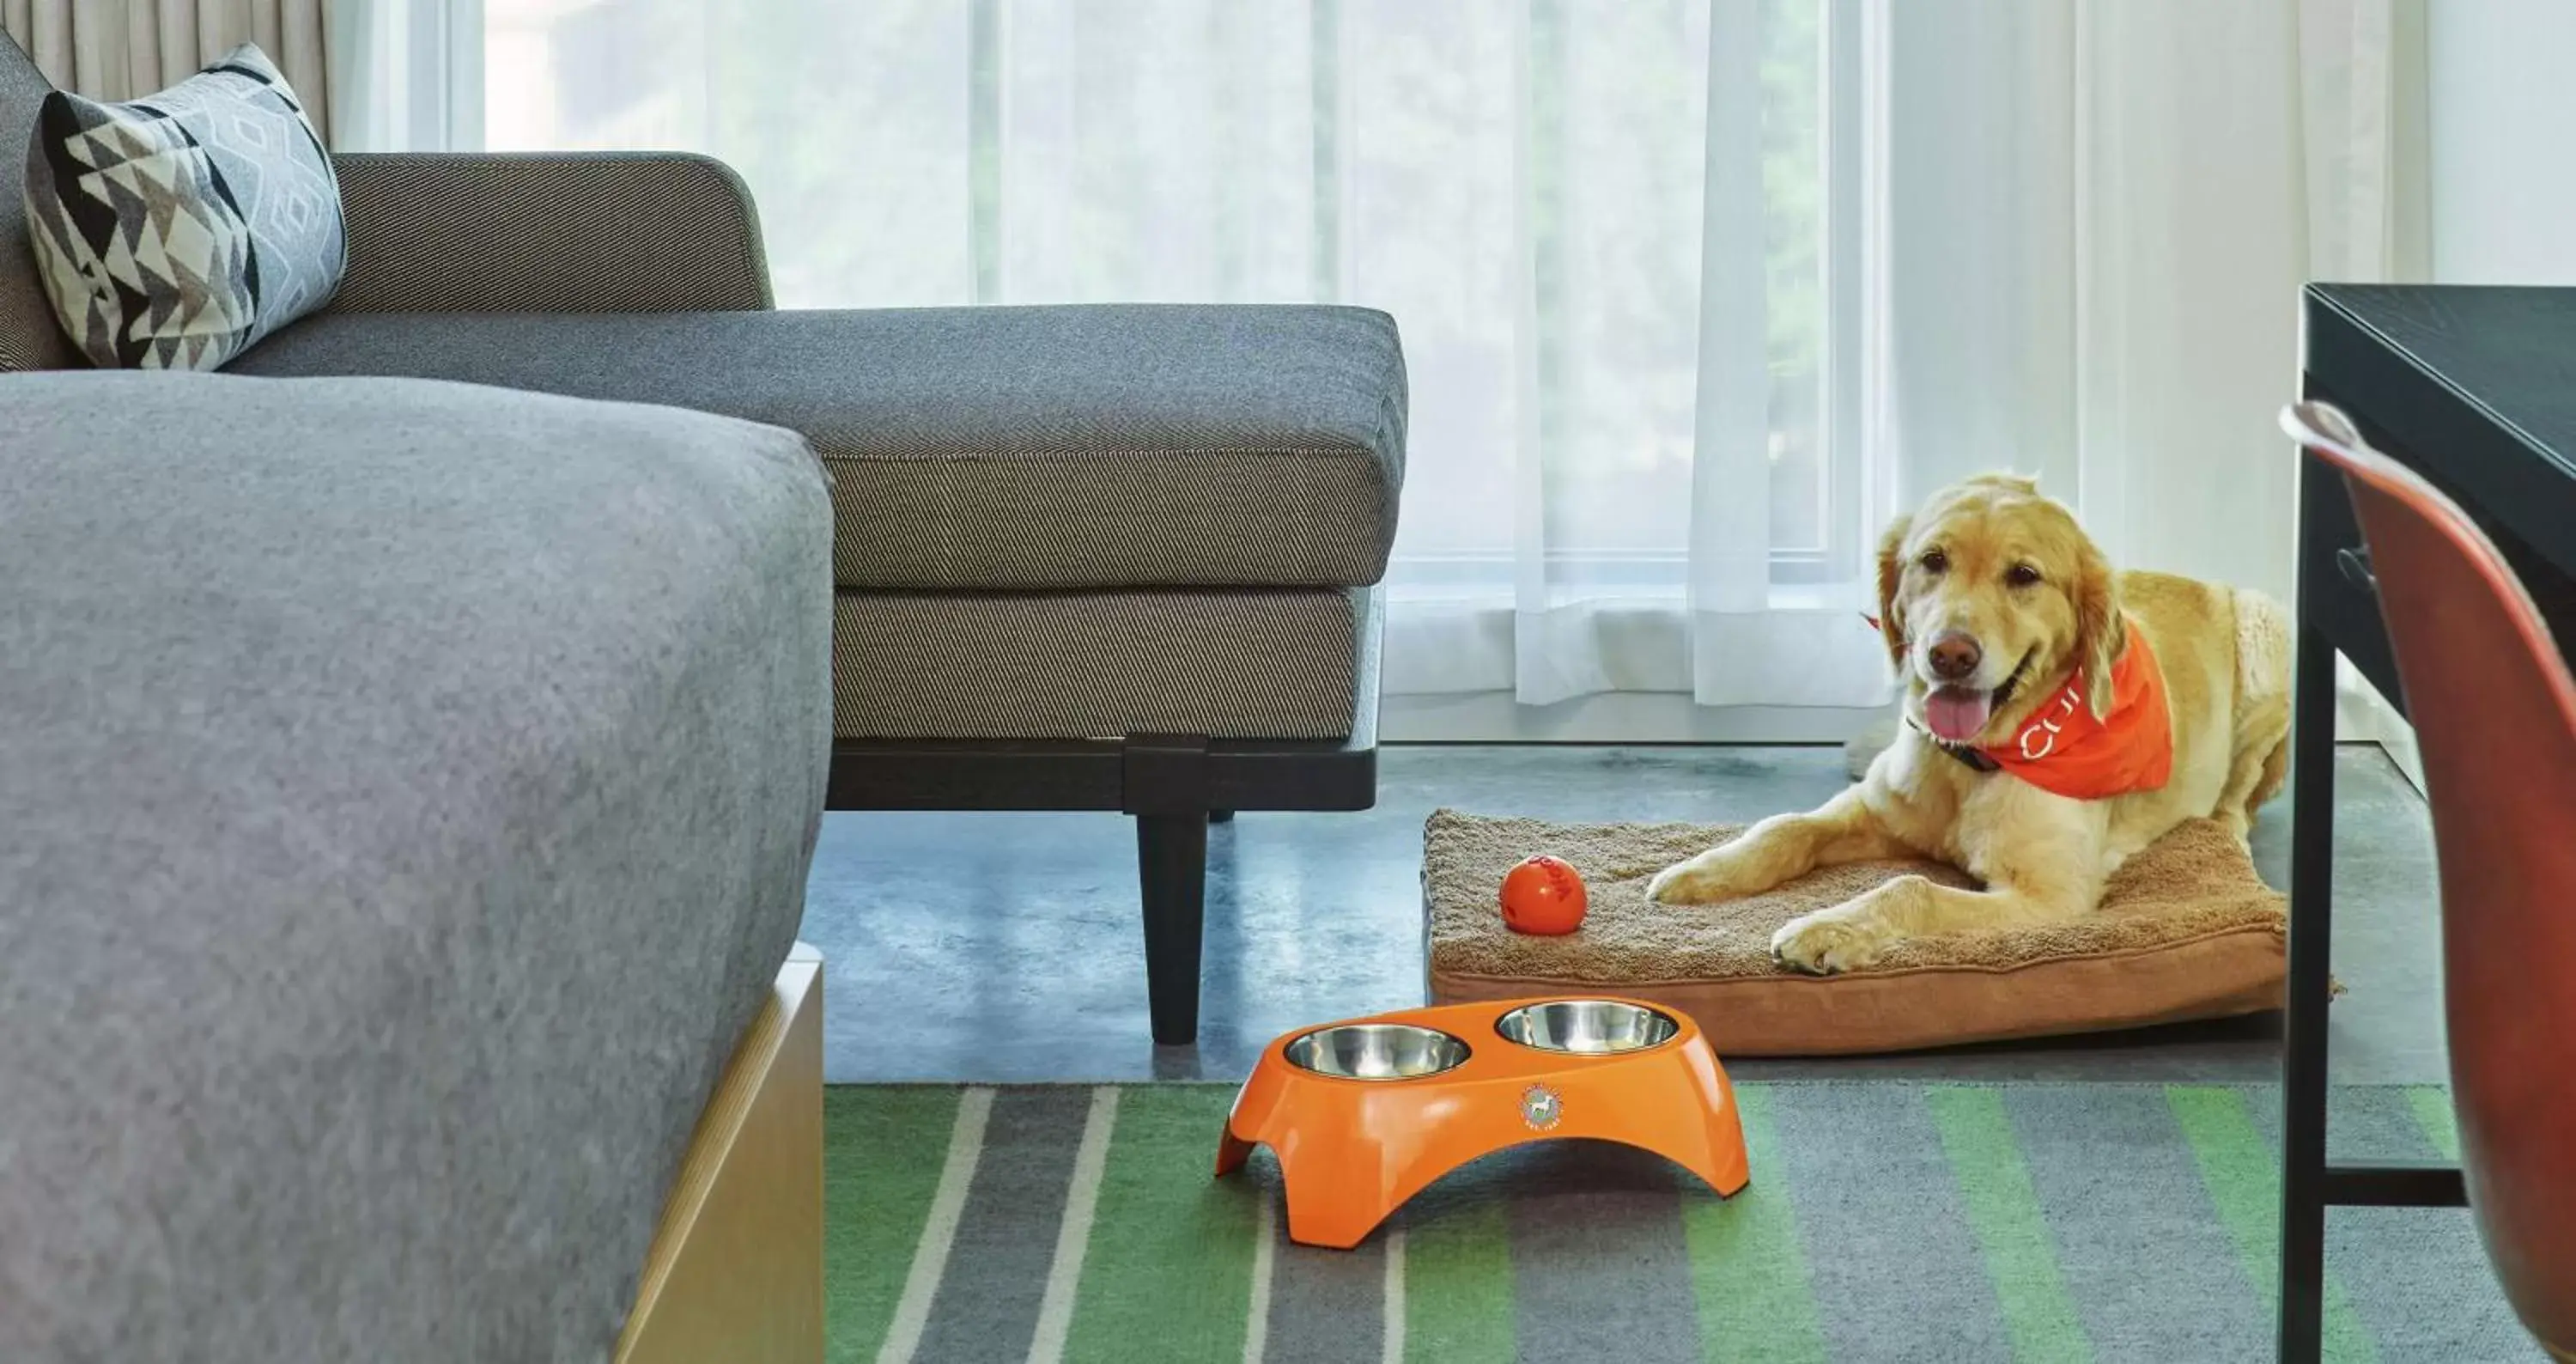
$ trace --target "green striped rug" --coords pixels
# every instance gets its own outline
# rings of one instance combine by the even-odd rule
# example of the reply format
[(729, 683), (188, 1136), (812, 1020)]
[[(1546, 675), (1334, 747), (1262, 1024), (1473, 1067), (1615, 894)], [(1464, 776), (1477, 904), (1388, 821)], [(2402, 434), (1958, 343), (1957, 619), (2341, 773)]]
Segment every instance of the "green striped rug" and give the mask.
[[(827, 1094), (830, 1358), (842, 1361), (1540, 1361), (2226, 1361), (2270, 1358), (2276, 1246), (2276, 1100), (2263, 1088), (2110, 1084), (1940, 1085), (1822, 1081), (1741, 1086), (1754, 1183), (1727, 1201), (1657, 1159), (1619, 1147), (1552, 1142), (1490, 1157), (1434, 1186), (1353, 1253), (1308, 1249), (1284, 1240), (1275, 1169), (1261, 1154), (1243, 1177), (1210, 1179), (1214, 1142), (1233, 1090), (1197, 1085), (997, 1088), (844, 1087)], [(2496, 1292), (2465, 1212), (2355, 1208), (2330, 1218), (2327, 1357), (2401, 1362), (2538, 1360)], [(2455, 1156), (2449, 1109), (2439, 1089), (2355, 1088), (2335, 1095), (2337, 1154), (2378, 1158)]]

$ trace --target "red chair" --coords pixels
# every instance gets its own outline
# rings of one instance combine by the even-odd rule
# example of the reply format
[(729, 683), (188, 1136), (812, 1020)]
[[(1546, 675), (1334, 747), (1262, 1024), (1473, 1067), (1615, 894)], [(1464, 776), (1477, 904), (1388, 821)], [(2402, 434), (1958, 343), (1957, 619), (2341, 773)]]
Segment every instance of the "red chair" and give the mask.
[(2576, 1358), (2576, 683), (2539, 610), (2494, 545), (2455, 503), (2412, 471), (2368, 447), (2343, 413), (2321, 403), (2286, 408), (2281, 424), (2311, 452), (2342, 469), (2363, 531), (2427, 783), (2440, 875), (2449, 1056), (2467, 1189), (2488, 1257), (2521, 1322), (2559, 1359)]

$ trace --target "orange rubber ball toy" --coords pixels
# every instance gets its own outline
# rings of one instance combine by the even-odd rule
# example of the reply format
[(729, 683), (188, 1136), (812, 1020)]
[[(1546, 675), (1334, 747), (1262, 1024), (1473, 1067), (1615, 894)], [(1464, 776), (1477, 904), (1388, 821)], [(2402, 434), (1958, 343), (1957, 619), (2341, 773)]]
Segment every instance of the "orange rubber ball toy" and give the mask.
[(1558, 935), (1574, 932), (1580, 925), (1587, 910), (1587, 892), (1581, 876), (1570, 864), (1556, 857), (1542, 855), (1529, 858), (1516, 865), (1503, 880), (1499, 896), (1502, 917), (1508, 929), (1525, 934)]

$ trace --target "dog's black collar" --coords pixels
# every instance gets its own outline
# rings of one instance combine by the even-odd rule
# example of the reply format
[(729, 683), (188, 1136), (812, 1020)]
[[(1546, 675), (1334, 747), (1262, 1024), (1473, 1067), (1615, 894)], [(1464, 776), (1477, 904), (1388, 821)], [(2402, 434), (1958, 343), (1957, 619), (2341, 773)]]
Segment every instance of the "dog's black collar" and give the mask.
[(1909, 715), (1905, 722), (1910, 726), (1916, 728), (1935, 749), (1955, 759), (1972, 770), (1982, 774), (2000, 770), (2000, 764), (1983, 750), (1972, 745), (1955, 744), (1932, 734)]
[(2000, 770), (1999, 762), (1981, 749), (1965, 746), (1956, 746), (1936, 740), (1936, 745), (1946, 753), (1974, 771), (1982, 774), (1991, 773)]

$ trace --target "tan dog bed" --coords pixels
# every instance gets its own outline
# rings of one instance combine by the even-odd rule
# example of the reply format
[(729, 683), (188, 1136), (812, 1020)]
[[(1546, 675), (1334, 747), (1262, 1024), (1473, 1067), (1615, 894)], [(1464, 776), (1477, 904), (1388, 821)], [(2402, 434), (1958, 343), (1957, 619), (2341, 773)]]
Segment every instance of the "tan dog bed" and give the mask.
[[(1868, 970), (1825, 979), (1776, 966), (1768, 948), (1773, 931), (1790, 919), (1849, 899), (1883, 881), (1917, 872), (1957, 886), (1974, 883), (1955, 869), (1932, 862), (1881, 861), (1824, 869), (1769, 893), (1713, 906), (1666, 906), (1647, 903), (1644, 890), (1654, 872), (1732, 837), (1741, 826), (1552, 824), (1536, 820), (1480, 817), (1443, 810), (1427, 823), (1424, 869), (1431, 997), (1435, 1004), (1590, 991), (1642, 998), (1691, 1015), (1721, 1056), (1857, 1053), (2111, 1029), (2279, 1008), (2285, 969), (2285, 898), (2263, 885), (2246, 854), (2215, 820), (2186, 823), (2124, 865), (2112, 879), (2098, 913), (2068, 924), (1903, 942)], [(1497, 909), (1498, 884), (1514, 862), (1544, 852), (1572, 862), (1588, 882), (1589, 912), (1579, 931), (1562, 937), (1523, 936), (1504, 928)]]

